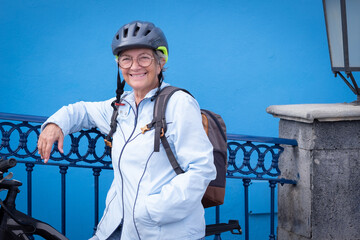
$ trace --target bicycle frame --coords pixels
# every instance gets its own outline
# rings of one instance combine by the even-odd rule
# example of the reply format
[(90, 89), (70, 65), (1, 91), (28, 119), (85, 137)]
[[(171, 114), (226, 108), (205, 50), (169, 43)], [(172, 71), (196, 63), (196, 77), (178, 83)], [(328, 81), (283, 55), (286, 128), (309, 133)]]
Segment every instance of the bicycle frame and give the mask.
[[(65, 236), (58, 232), (58, 231), (48, 224), (31, 217), (15, 209), (15, 202), (17, 194), (20, 192), (19, 187), (23, 184), (16, 180), (8, 180), (3, 177), (4, 172), (7, 172), (8, 169), (15, 166), (16, 165), (16, 160), (15, 159), (3, 160), (3, 158), (0, 162), (0, 189), (4, 189), (8, 191), (5, 200), (3, 201), (0, 200), (1, 207), (0, 208), (0, 239), (13, 240), (29, 240), (33, 239), (31, 235), (37, 235), (42, 237), (48, 240), (69, 240)], [(10, 160), (12, 162), (10, 165)], [(15, 160), (15, 165), (14, 164), (14, 160)]]

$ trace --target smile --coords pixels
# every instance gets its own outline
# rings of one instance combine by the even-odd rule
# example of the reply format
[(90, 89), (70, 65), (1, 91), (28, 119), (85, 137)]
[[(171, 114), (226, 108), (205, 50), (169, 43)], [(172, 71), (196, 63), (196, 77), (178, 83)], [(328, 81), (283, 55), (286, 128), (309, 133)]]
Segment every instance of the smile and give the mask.
[(134, 78), (142, 77), (146, 76), (147, 73), (143, 73), (139, 74), (128, 74), (132, 77), (136, 77)]

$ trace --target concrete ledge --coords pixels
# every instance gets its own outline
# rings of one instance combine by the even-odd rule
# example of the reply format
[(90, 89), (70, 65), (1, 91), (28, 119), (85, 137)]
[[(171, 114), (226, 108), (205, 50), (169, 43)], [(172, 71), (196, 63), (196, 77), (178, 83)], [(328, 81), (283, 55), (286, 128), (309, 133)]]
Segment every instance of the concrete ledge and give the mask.
[(350, 103), (338, 103), (334, 104), (307, 104), (285, 105), (274, 105), (270, 106), (265, 110), (270, 114), (271, 114), (275, 117), (283, 119), (297, 121), (299, 122), (312, 123), (316, 120), (323, 122), (346, 121), (360, 120), (360, 106), (355, 105)]
[(279, 136), (283, 138), (296, 139), (298, 146), (294, 147), (285, 146), (279, 160), (279, 166), (282, 171), (282, 177), (297, 180), (297, 184), (284, 186), (278, 189), (278, 240), (351, 240), (360, 239), (360, 226), (359, 222), (360, 216), (359, 206), (360, 192), (359, 184), (360, 180), (360, 106), (349, 104), (303, 104), (301, 105), (271, 106), (266, 110), (276, 117), (280, 117), (279, 128)]

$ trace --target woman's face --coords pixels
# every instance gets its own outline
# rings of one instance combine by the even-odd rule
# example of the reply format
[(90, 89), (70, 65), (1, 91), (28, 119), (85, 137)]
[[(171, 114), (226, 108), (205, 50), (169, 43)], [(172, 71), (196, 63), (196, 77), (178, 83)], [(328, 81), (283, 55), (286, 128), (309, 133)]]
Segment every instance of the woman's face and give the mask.
[[(131, 49), (123, 52), (120, 56), (119, 61), (123, 58), (128, 61), (131, 59), (133, 60), (130, 68), (122, 68), (120, 64), (121, 71), (126, 83), (130, 85), (136, 94), (140, 94), (143, 97), (151, 90), (157, 87), (159, 83), (158, 76), (161, 70), (162, 66), (161, 67), (154, 56), (153, 50), (149, 49)], [(139, 66), (138, 59), (144, 56), (153, 58), (150, 65), (146, 67)]]

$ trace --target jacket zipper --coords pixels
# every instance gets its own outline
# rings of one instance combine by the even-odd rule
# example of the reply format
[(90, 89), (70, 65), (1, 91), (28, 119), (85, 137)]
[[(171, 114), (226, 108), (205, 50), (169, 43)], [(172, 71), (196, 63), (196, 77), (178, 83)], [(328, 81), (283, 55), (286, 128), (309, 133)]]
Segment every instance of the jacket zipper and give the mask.
[[(122, 186), (122, 195), (121, 193), (122, 201), (122, 207), (123, 211), (122, 215), (122, 224), (124, 221), (124, 215), (125, 211), (124, 206), (124, 185), (122, 173), (120, 166), (120, 161), (124, 150), (126, 146), (130, 141), (136, 129), (138, 118), (138, 110), (139, 106), (143, 100), (142, 99), (136, 107), (136, 111), (135, 112), (131, 104), (125, 100), (123, 100), (127, 102), (134, 112), (135, 114), (135, 121), (133, 130), (129, 137), (126, 141), (121, 151), (118, 162), (118, 168), (121, 180)], [(136, 226), (135, 224), (135, 229), (137, 230)], [(140, 240), (140, 237), (138, 233), (137, 233), (139, 237)], [(121, 234), (122, 236), (122, 232), (121, 230)], [(121, 240), (121, 237), (120, 238)]]
[(141, 239), (138, 228), (137, 227), (135, 220), (135, 208), (139, 192), (140, 184), (145, 173), (147, 168), (148, 163), (154, 152), (152, 152), (146, 162), (146, 164), (143, 172), (138, 184), (137, 189), (136, 196), (134, 201), (133, 210), (133, 222), (139, 239), (141, 240)]
[[(138, 184), (137, 189), (136, 195), (134, 200), (133, 209), (133, 220), (134, 226), (136, 230), (139, 240), (141, 240), (140, 234), (135, 221), (135, 208), (139, 192), (140, 184), (145, 174), (148, 164), (148, 163), (154, 152), (152, 152), (146, 162), (145, 167), (142, 174)], [(137, 110), (136, 121), (137, 123), (138, 113), (138, 108), (140, 104), (142, 101), (138, 104), (136, 111)]]

